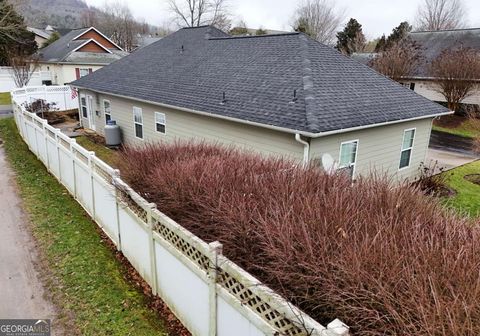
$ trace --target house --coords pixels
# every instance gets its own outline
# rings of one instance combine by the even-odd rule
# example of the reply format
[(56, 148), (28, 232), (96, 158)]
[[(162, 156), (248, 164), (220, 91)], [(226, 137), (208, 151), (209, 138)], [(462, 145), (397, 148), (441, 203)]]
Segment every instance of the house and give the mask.
[(281, 155), (305, 162), (312, 162), (330, 169), (336, 165), (349, 171), (354, 176), (377, 170), (402, 179), (416, 177), (420, 163), (424, 161), (429, 141), (432, 120), (437, 116), (452, 113), (443, 107), (424, 98), (331, 48), (317, 42), (301, 33), (288, 33), (275, 35), (232, 37), (213, 27), (206, 26), (195, 28), (184, 28), (120, 60), (70, 84), (79, 90), (79, 107), (83, 126), (103, 134), (106, 121), (114, 119), (121, 128), (124, 144), (139, 145), (150, 142), (196, 139), (234, 145), (268, 155)]
[(38, 51), (38, 58), (40, 70), (51, 73), (52, 83), (45, 83), (50, 84), (62, 85), (84, 76), (105, 66), (127, 55), (126, 52), (94, 27), (71, 30), (59, 39), (48, 46)]
[[(419, 45), (422, 55), (422, 64), (410, 78), (405, 78), (404, 84), (409, 87), (417, 93), (433, 101), (446, 102), (444, 96), (436, 91), (435, 79), (428, 74), (428, 65), (446, 49), (462, 47), (471, 48), (480, 50), (480, 28), (473, 28), (471, 29), (462, 29), (435, 31), (422, 31), (409, 33), (409, 37)], [(480, 104), (480, 91), (461, 101), (465, 104)]]
[[(429, 73), (429, 66), (433, 60), (439, 56), (444, 50), (454, 48), (463, 47), (476, 49), (480, 50), (480, 28), (470, 28), (466, 29), (443, 30), (437, 31), (425, 31), (411, 32), (408, 37), (415, 42), (419, 48), (421, 60), (420, 64), (411, 76), (405, 77), (401, 82), (404, 86), (433, 101), (440, 102), (446, 102), (445, 97), (437, 91), (436, 81)], [(353, 53), (352, 58), (359, 62), (368, 65), (370, 61), (376, 57), (377, 53)], [(480, 91), (461, 101), (465, 104), (480, 104)]]
[(46, 41), (47, 41), (53, 32), (53, 31), (31, 27), (27, 27), (27, 30), (35, 34), (35, 41), (39, 49), (40, 48), (41, 48)]

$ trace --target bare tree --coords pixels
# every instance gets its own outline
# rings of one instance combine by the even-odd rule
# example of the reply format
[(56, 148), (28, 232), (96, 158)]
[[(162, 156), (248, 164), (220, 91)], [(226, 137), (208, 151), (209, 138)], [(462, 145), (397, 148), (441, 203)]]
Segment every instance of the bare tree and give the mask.
[(479, 89), (480, 71), (480, 58), (478, 51), (470, 48), (461, 47), (456, 49), (446, 49), (435, 59), (431, 63), (429, 67), (430, 76), (435, 78), (435, 90), (446, 98), (448, 107), (452, 110), (458, 112), (460, 104), (464, 99), (469, 97)]
[(371, 60), (369, 65), (377, 71), (394, 80), (398, 81), (413, 74), (415, 70), (419, 65), (422, 59), (420, 50), (416, 44), (409, 39), (405, 39), (394, 44), (388, 49), (379, 53), (376, 57)]
[(227, 0), (168, 0), (169, 10), (174, 15), (174, 20), (179, 27), (192, 27), (206, 25), (213, 25), (223, 30), (228, 31), (231, 24), (231, 20), (227, 8), (228, 3)]
[(419, 6), (416, 17), (416, 23), (417, 29), (424, 30), (431, 30), (435, 31), (440, 30), (461, 28), (465, 27), (467, 15), (466, 14), (464, 5), (462, 0), (423, 0), (422, 4)]
[(295, 31), (303, 32), (316, 40), (323, 43), (329, 44), (333, 43), (337, 31), (344, 17), (344, 12), (337, 9), (331, 0), (304, 0), (298, 7), (293, 18), (293, 27)]
[(29, 82), (32, 77), (33, 73), (37, 70), (38, 66), (38, 62), (35, 58), (28, 56), (23, 53), (16, 50), (8, 51), (8, 58), (11, 69), (10, 71), (13, 78), (16, 86), (19, 88), (26, 86)]
[(107, 3), (105, 5), (102, 9), (102, 16), (98, 21), (98, 27), (102, 32), (111, 37), (114, 42), (127, 51), (133, 51), (136, 41), (136, 36), (140, 29), (139, 26), (135, 20), (129, 6), (118, 1), (117, 2)]

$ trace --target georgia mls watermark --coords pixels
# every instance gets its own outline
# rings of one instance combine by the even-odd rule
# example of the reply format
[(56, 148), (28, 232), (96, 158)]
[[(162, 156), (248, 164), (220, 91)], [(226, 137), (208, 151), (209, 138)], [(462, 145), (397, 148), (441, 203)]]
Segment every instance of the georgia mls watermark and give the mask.
[(50, 336), (51, 334), (50, 319), (43, 320), (33, 319), (0, 319), (0, 336)]

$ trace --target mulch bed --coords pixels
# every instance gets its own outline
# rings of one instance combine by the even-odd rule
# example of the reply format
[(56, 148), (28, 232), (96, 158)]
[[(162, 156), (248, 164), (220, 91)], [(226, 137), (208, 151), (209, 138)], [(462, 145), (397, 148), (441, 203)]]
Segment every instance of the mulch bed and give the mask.
[(464, 179), (475, 184), (480, 185), (480, 174), (469, 174), (464, 176)]

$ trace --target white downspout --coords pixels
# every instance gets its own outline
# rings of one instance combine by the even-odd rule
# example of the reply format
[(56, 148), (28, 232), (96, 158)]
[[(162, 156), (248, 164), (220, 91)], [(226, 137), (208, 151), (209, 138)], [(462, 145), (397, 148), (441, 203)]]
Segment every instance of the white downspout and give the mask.
[(298, 133), (296, 134), (295, 135), (295, 140), (300, 143), (304, 146), (303, 161), (303, 165), (306, 166), (308, 165), (309, 161), (310, 143), (302, 139), (300, 134)]

